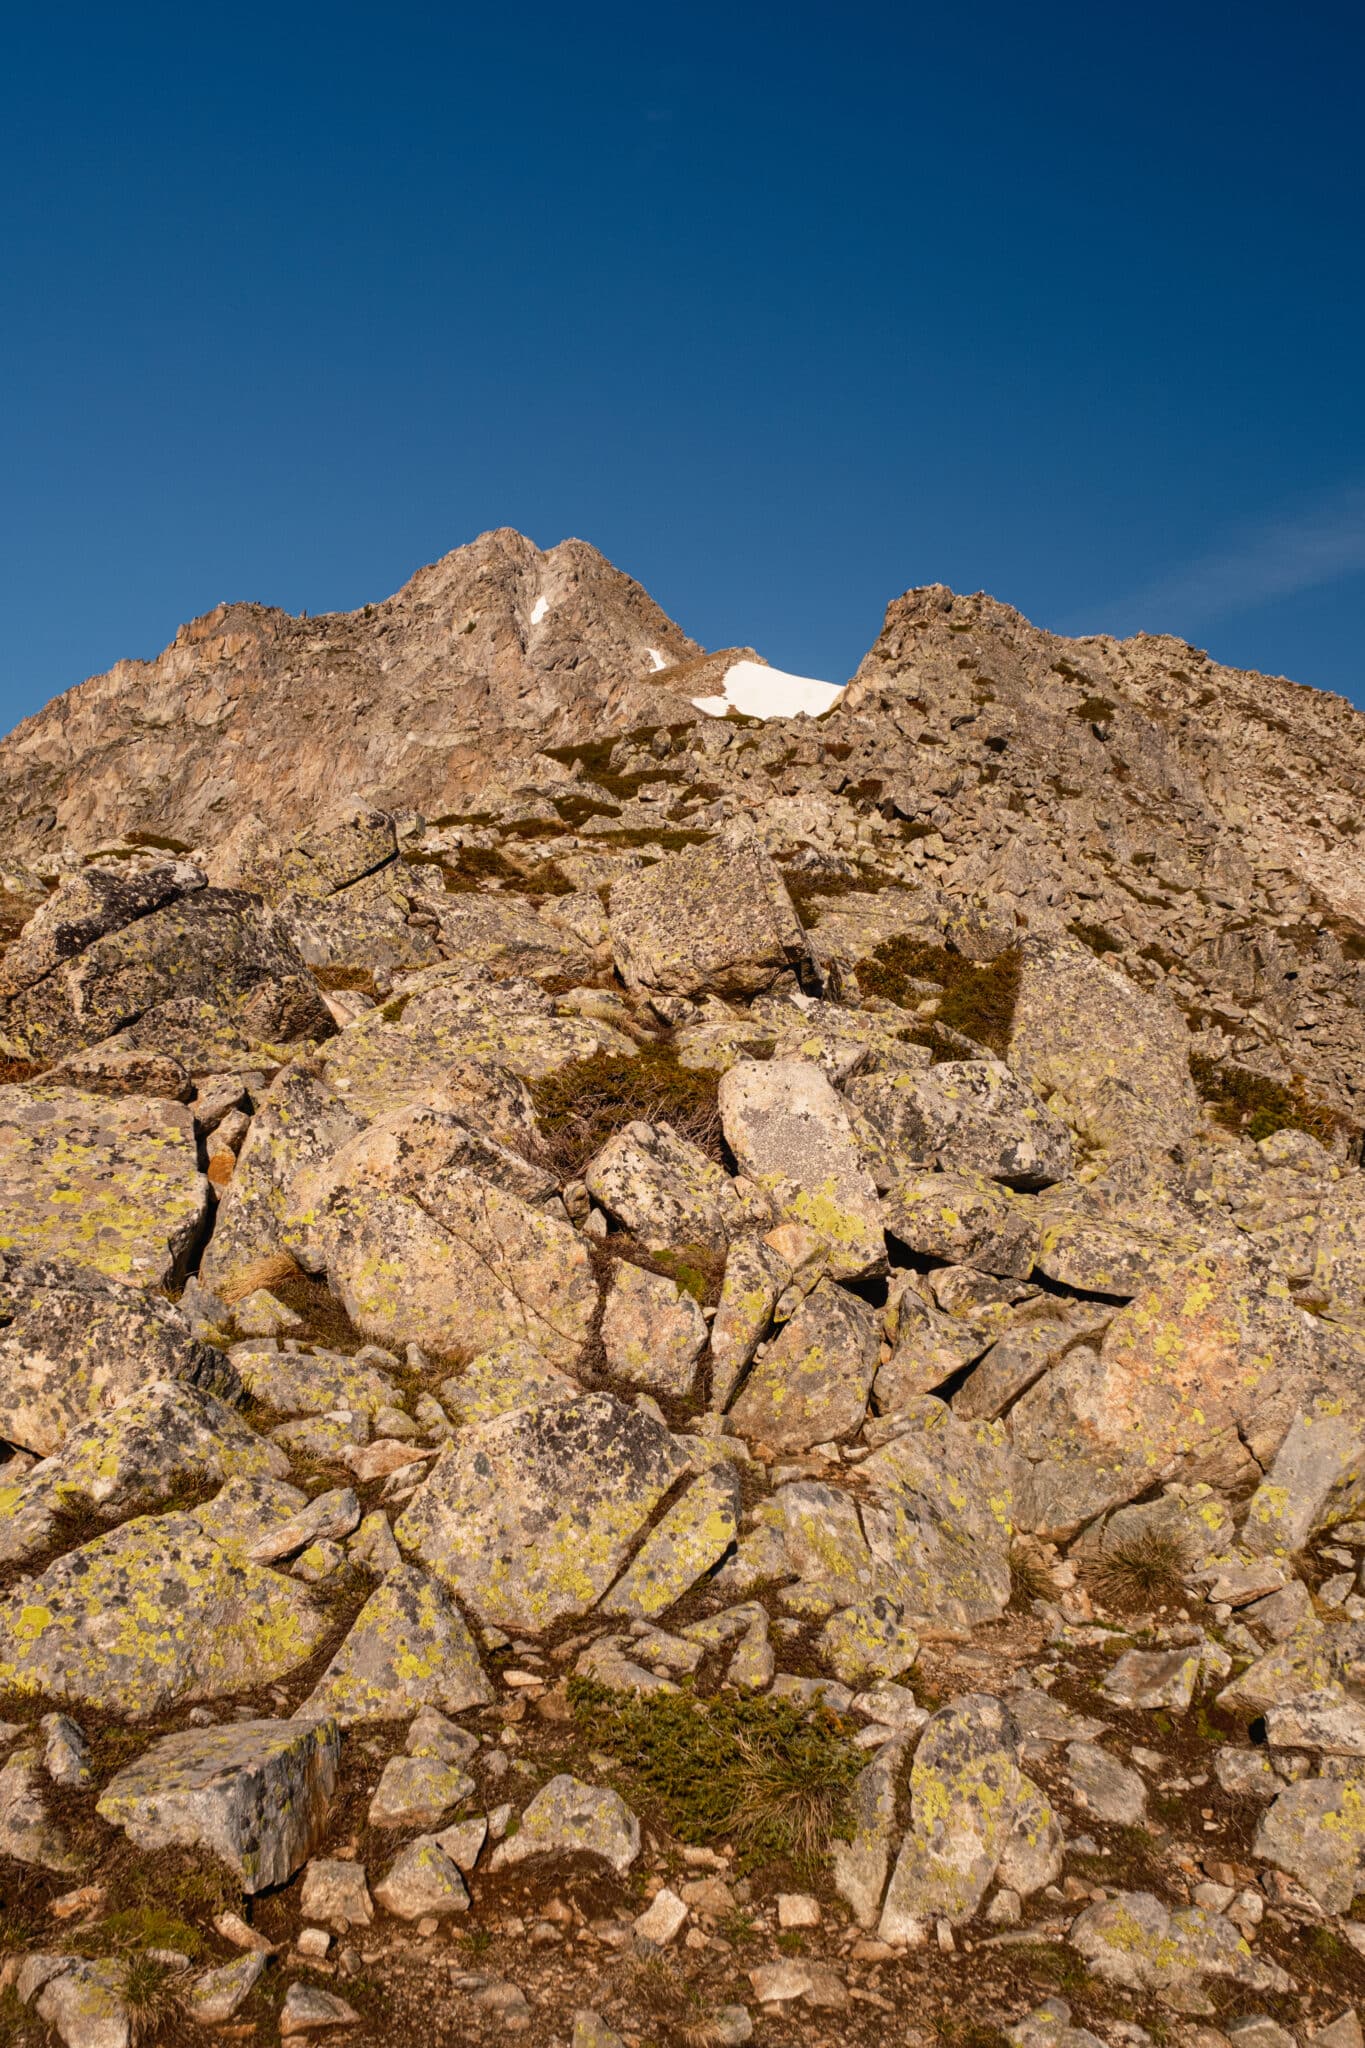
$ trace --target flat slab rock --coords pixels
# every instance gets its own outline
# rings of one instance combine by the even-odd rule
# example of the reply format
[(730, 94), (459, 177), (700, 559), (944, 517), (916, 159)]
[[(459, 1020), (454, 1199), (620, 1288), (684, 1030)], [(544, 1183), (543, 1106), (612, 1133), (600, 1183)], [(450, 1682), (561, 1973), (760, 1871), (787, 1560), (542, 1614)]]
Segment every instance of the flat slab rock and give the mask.
[(139, 1847), (152, 1850), (172, 1845), (204, 1848), (223, 1859), (249, 1894), (286, 1882), (321, 1842), (339, 1771), (340, 1733), (334, 1720), (306, 1722), (261, 1720), (174, 1734), (158, 1741), (107, 1785), (96, 1806), (101, 1817), (124, 1830)]
[(602, 1392), (569, 1402), (516, 1410), (458, 1433), (394, 1528), (398, 1544), (454, 1589), (481, 1619), (505, 1628), (540, 1631), (558, 1620), (587, 1612), (611, 1585), (662, 1499), (687, 1469), (688, 1461), (664, 1426)]
[(327, 1630), (327, 1619), (292, 1581), (247, 1563), (206, 1536), (191, 1514), (138, 1517), (62, 1557), (0, 1603), (0, 1686), (132, 1716), (153, 1714), (174, 1705), (237, 1693), (283, 1677), (307, 1659)]
[(108, 1098), (57, 1087), (0, 1086), (0, 1251), (19, 1251), (34, 1259), (71, 1258), (122, 1282), (149, 1290), (175, 1281), (200, 1233), (208, 1202), (208, 1183), (199, 1171), (193, 1119), (181, 1103), (141, 1097)]

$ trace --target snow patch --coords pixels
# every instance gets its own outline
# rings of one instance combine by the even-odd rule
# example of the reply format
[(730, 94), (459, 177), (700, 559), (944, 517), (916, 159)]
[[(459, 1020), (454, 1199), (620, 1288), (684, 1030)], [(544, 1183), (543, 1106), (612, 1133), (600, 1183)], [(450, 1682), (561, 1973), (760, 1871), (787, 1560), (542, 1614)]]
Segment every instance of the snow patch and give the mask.
[(651, 667), (654, 672), (659, 672), (670, 666), (658, 649), (649, 646), (646, 651), (650, 659)]
[(531, 626), (538, 625), (547, 615), (550, 608), (548, 599), (542, 595), (536, 601), (530, 617)]
[(762, 719), (800, 715), (818, 716), (828, 711), (841, 697), (844, 687), (813, 678), (797, 676), (746, 659), (733, 664), (725, 674), (722, 695), (691, 700), (694, 706), (709, 716), (724, 717), (730, 710)]

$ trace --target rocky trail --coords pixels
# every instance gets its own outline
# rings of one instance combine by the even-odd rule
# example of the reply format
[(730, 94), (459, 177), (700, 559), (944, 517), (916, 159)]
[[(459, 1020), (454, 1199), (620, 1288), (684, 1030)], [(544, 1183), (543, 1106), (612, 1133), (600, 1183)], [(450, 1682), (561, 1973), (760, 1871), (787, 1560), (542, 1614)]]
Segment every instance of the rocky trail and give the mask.
[(538, 2048), (914, 2042), (917, 2048), (1359, 2048), (1365, 1997), (1365, 724), (1346, 705), (1162, 640), (1061, 642), (989, 599), (912, 590), (827, 715), (711, 717), (743, 652), (708, 657), (593, 550), (491, 535), (345, 620), (199, 621), (158, 664), (125, 664), (28, 721), (0, 751), (0, 2038), (78, 2048), (311, 2037), (369, 2048), (521, 2038)]

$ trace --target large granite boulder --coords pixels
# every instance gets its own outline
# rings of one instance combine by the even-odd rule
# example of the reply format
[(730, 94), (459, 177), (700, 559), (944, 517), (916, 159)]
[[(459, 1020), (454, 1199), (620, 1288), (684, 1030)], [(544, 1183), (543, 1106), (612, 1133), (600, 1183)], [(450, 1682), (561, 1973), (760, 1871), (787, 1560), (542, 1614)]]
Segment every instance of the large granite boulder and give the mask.
[(672, 852), (653, 866), (621, 877), (612, 887), (609, 904), (612, 951), (619, 971), (629, 987), (687, 997), (707, 994), (752, 995), (770, 987), (780, 974), (807, 960), (806, 938), (782, 877), (753, 830), (740, 825), (702, 844)]
[(70, 1432), (90, 1422), (143, 1386), (159, 1380), (177, 1380), (236, 1403), (242, 1398), (237, 1375), (224, 1354), (196, 1340), (183, 1313), (159, 1295), (118, 1284), (96, 1270), (65, 1259), (37, 1261), (0, 1253), (0, 1438), (47, 1458), (59, 1450)]
[(860, 1157), (844, 1104), (818, 1065), (804, 1060), (745, 1061), (737, 1063), (720, 1081), (719, 1102), (725, 1136), (743, 1173), (770, 1195), (782, 1216), (806, 1225), (826, 1241), (829, 1248), (829, 1269), (836, 1278), (856, 1278), (882, 1273), (886, 1265), (885, 1238), (875, 1185)]
[(593, 1393), (565, 1403), (518, 1409), (459, 1431), (395, 1525), (397, 1543), (452, 1588), (482, 1620), (510, 1629), (541, 1631), (557, 1621), (589, 1611), (612, 1584), (664, 1498), (688, 1468), (687, 1459), (665, 1427), (607, 1394)]
[(59, 1087), (0, 1085), (0, 1251), (18, 1251), (32, 1260), (68, 1258), (132, 1286), (151, 1289), (169, 1285), (180, 1277), (202, 1229), (208, 1205), (208, 1185), (199, 1168), (192, 1114), (178, 1102), (138, 1097), (108, 1098)]

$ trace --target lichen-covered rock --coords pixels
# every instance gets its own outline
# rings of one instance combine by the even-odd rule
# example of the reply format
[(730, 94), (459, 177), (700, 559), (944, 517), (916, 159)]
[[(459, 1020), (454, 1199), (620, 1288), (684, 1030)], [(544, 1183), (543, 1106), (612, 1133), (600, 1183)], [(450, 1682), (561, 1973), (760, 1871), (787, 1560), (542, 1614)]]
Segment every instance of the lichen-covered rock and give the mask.
[[(98, 1043), (167, 999), (193, 997), (221, 1008), (263, 985), (306, 974), (303, 958), (259, 903), (241, 892), (196, 887), (89, 941), (10, 999), (4, 1010), (3, 1029), (32, 1058), (48, 1064), (74, 1049)], [(333, 1027), (313, 986), (320, 1033), (329, 1035)]]
[(739, 1237), (729, 1247), (718, 1307), (710, 1331), (711, 1355), (711, 1407), (723, 1410), (768, 1329), (779, 1298), (790, 1277), (790, 1267), (779, 1252), (759, 1238)]
[(345, 2000), (317, 1985), (301, 1981), (289, 1984), (279, 2015), (279, 2030), (282, 2039), (291, 2039), (302, 2034), (360, 2024), (360, 2015)]
[(523, 1341), (515, 1341), (477, 1355), (460, 1372), (442, 1381), (440, 1389), (441, 1405), (457, 1425), (485, 1422), (512, 1409), (572, 1400), (583, 1390), (577, 1381), (546, 1362), (542, 1354)]
[(440, 1918), (469, 1910), (470, 1898), (459, 1870), (434, 1836), (424, 1835), (405, 1846), (375, 1890), (375, 1898), (385, 1911), (408, 1922), (431, 1916)]
[(487, 1183), (466, 1177), (448, 1186), (435, 1214), (409, 1198), (356, 1187), (340, 1199), (326, 1222), (328, 1278), (353, 1322), (365, 1335), (389, 1346), (415, 1342), (428, 1354), (482, 1352), (515, 1338), (556, 1364), (571, 1367), (586, 1340), (598, 1299), (588, 1250), (570, 1226)]
[(1285, 1871), (1305, 1887), (1327, 1912), (1346, 1914), (1365, 1881), (1365, 1772), (1359, 1764), (1350, 1764), (1340, 1778), (1314, 1777), (1286, 1786), (1262, 1816), (1255, 1839), (1254, 1856)]
[(939, 1918), (958, 1925), (971, 1918), (984, 1898), (1008, 1841), (1026, 1782), (1016, 1762), (1017, 1732), (1004, 1705), (990, 1695), (977, 1694), (955, 1700), (931, 1718), (920, 1739), (910, 1773), (910, 1823), (901, 1846), (879, 1922), (882, 1940), (919, 1943)]
[(1009, 1545), (1012, 1533), (1009, 1465), (999, 1434), (992, 1425), (961, 1425), (942, 1402), (920, 1396), (903, 1418), (900, 1433), (862, 1463), (866, 1491), (858, 1498), (819, 1482), (801, 1481), (780, 1488), (773, 1501), (782, 1514), (783, 1554), (825, 1614), (885, 1594), (912, 1628), (955, 1634), (1000, 1616), (1010, 1597)]
[(612, 887), (609, 903), (611, 940), (616, 966), (629, 987), (680, 995), (752, 995), (770, 987), (780, 974), (808, 957), (804, 933), (781, 875), (751, 827), (738, 826), (703, 844), (674, 851), (650, 868), (622, 876)]
[[(1011, 1324), (983, 1353), (952, 1399), (953, 1411), (967, 1419), (994, 1420), (1059, 1361), (1063, 1353), (1089, 1339), (1100, 1341), (1110, 1313), (1103, 1309), (1069, 1305), (1059, 1310), (1050, 1301), (1043, 1304), (1041, 1312)], [(879, 1395), (882, 1376), (878, 1376)]]
[(0, 1437), (46, 1458), (59, 1450), (69, 1434), (151, 1381), (180, 1380), (235, 1403), (241, 1400), (241, 1382), (223, 1354), (196, 1340), (184, 1315), (169, 1301), (116, 1283), (98, 1272), (64, 1259), (36, 1262), (0, 1253)]
[(906, 1739), (894, 1737), (885, 1743), (855, 1781), (851, 1801), (851, 1838), (832, 1843), (831, 1870), (836, 1892), (849, 1905), (858, 1926), (868, 1931), (876, 1925), (885, 1889), (896, 1817), (896, 1795), (907, 1747)]
[(934, 1391), (988, 1349), (994, 1331), (973, 1321), (947, 1314), (934, 1305), (904, 1273), (893, 1280), (884, 1317), (886, 1333), (891, 1342), (891, 1356), (878, 1365), (874, 1385), (874, 1400), (879, 1413), (894, 1413), (916, 1396)]
[(588, 1611), (612, 1584), (661, 1500), (688, 1465), (666, 1428), (608, 1395), (596, 1392), (565, 1403), (516, 1410), (458, 1432), (394, 1528), (400, 1546), (450, 1585), (481, 1618), (503, 1627), (539, 1631), (559, 1619)]
[(1240, 1534), (1243, 1546), (1254, 1553), (1290, 1556), (1302, 1549), (1315, 1530), (1331, 1522), (1350, 1520), (1365, 1502), (1365, 1429), (1359, 1416), (1344, 1412), (1339, 1395), (1321, 1396), (1295, 1415), (1270, 1467), (1248, 1505)]
[(456, 1765), (430, 1755), (403, 1755), (391, 1756), (383, 1769), (368, 1809), (369, 1826), (378, 1828), (419, 1826), (434, 1827), (474, 1793), (474, 1781)]
[(1231, 1920), (1196, 1906), (1171, 1912), (1151, 1893), (1122, 1892), (1085, 1910), (1070, 1929), (1069, 1941), (1099, 1977), (1132, 1990), (1152, 1992), (1180, 2013), (1209, 2014), (1214, 2008), (1202, 1985), (1207, 1976), (1255, 1991), (1285, 1991), (1291, 1987), (1287, 1974), (1274, 1963), (1256, 1958)]
[(1068, 1178), (1072, 1167), (1072, 1135), (1001, 1062), (993, 1060), (943, 1061), (923, 1071), (886, 1072), (855, 1077), (844, 1089), (876, 1135), (879, 1153), (887, 1162), (892, 1180), (907, 1168), (933, 1168), (977, 1174), (1019, 1189), (1039, 1188)]
[(264, 1952), (254, 1952), (242, 1956), (228, 1963), (199, 1972), (191, 1981), (185, 1997), (185, 2008), (191, 2019), (205, 2027), (220, 2026), (231, 2020), (250, 1995), (267, 1966), (269, 1958)]
[(134, 2038), (132, 2017), (127, 2000), (129, 1964), (121, 1958), (90, 1959), (62, 1957), (55, 1972), (47, 1976), (33, 2005), (38, 2015), (67, 2048), (131, 2048)]
[(905, 1622), (900, 1607), (884, 1594), (877, 1594), (855, 1605), (841, 1609), (831, 1616), (821, 1632), (818, 1646), (821, 1662), (846, 1684), (857, 1685), (876, 1679), (895, 1679), (912, 1666), (919, 1651), (919, 1640)]
[(633, 1122), (611, 1137), (584, 1169), (584, 1183), (603, 1208), (650, 1252), (684, 1251), (695, 1246), (723, 1252), (734, 1235), (771, 1222), (771, 1210), (754, 1189), (747, 1190), (691, 1142), (677, 1135), (670, 1126)]
[(718, 1100), (726, 1139), (743, 1173), (771, 1197), (782, 1216), (813, 1229), (828, 1245), (829, 1270), (834, 1277), (849, 1279), (884, 1273), (887, 1253), (875, 1184), (861, 1161), (844, 1103), (819, 1068), (805, 1060), (741, 1061), (721, 1080)]
[(1037, 1226), (1021, 1201), (986, 1177), (960, 1172), (904, 1173), (883, 1197), (882, 1210), (886, 1230), (919, 1255), (1003, 1276), (1025, 1279), (1032, 1270), (1038, 1242)]
[(47, 1774), (39, 1749), (22, 1746), (11, 1753), (0, 1772), (0, 1854), (22, 1863), (66, 1875), (81, 1868), (57, 1820), (46, 1811)]
[(340, 1932), (348, 1927), (370, 1925), (373, 1919), (373, 1905), (369, 1894), (365, 1866), (353, 1859), (312, 1858), (306, 1866), (299, 1903), (301, 1916), (308, 1923), (325, 1923)]
[(738, 1478), (732, 1468), (720, 1467), (702, 1472), (649, 1533), (624, 1574), (600, 1603), (600, 1612), (650, 1620), (664, 1612), (721, 1559), (737, 1539), (740, 1496)]
[(535, 1856), (585, 1854), (599, 1857), (621, 1876), (640, 1855), (641, 1837), (639, 1822), (616, 1791), (588, 1784), (563, 1773), (544, 1786), (524, 1809), (516, 1834), (500, 1843), (489, 1866), (493, 1869), (519, 1864)]
[(0, 1685), (22, 1694), (45, 1696), (135, 1716), (247, 1689), (281, 1678), (305, 1661), (326, 1631), (327, 1619), (294, 1584), (242, 1560), (206, 1536), (192, 1515), (176, 1513), (135, 1519), (69, 1553), (0, 1601)]
[(1007, 1057), (1011, 1069), (1093, 1148), (1106, 1151), (1146, 1150), (1177, 1143), (1197, 1126), (1200, 1110), (1188, 1067), (1188, 1028), (1178, 1011), (1163, 997), (1142, 988), (1073, 939), (1026, 940)]
[(1096, 1515), (1176, 1478), (1235, 1488), (1257, 1481), (1284, 1439), (1297, 1411), (1319, 1393), (1336, 1398), (1323, 1337), (1314, 1320), (1289, 1300), (1287, 1286), (1253, 1262), (1212, 1254), (1181, 1264), (1114, 1316), (1098, 1354), (1082, 1350), (1065, 1359), (1021, 1397), (1009, 1415), (1013, 1446), (1030, 1467), (1020, 1518), (1024, 1526), (1063, 1540)]
[(138, 1846), (153, 1850), (173, 1845), (205, 1848), (223, 1860), (250, 1894), (285, 1883), (321, 1841), (337, 1782), (341, 1741), (335, 1721), (288, 1722), (261, 1720), (187, 1731), (162, 1738), (109, 1782), (97, 1803), (97, 1812), (113, 1825), (121, 1826)]
[(0, 1002), (8, 1003), (15, 995), (44, 979), (106, 934), (123, 929), (174, 899), (204, 888), (206, 876), (190, 863), (146, 855), (106, 866), (93, 862), (63, 880), (51, 895), (42, 900), (0, 962)]
[(70, 1259), (132, 1286), (149, 1289), (168, 1285), (180, 1275), (201, 1229), (208, 1202), (207, 1182), (199, 1170), (192, 1117), (185, 1106), (164, 1099), (93, 1096), (69, 1088), (0, 1086), (0, 1252), (17, 1251), (32, 1260)]
[(18, 1486), (0, 1488), (0, 1557), (30, 1556), (45, 1545), (38, 1534), (45, 1521), (51, 1531), (60, 1513), (84, 1509), (112, 1522), (137, 1506), (145, 1511), (171, 1498), (182, 1484), (220, 1483), (234, 1477), (281, 1477), (289, 1470), (285, 1453), (251, 1429), (232, 1408), (200, 1388), (163, 1380), (138, 1390), (116, 1409), (72, 1433), (56, 1456), (45, 1460)]
[(795, 1452), (850, 1434), (861, 1424), (878, 1361), (880, 1334), (875, 1314), (857, 1296), (822, 1280), (796, 1311), (751, 1370), (728, 1414), (731, 1427), (748, 1441), (766, 1443), (778, 1451)]
[(324, 1349), (290, 1352), (238, 1344), (233, 1347), (230, 1362), (240, 1381), (254, 1399), (283, 1416), (322, 1415), (343, 1408), (374, 1418), (382, 1409), (402, 1406), (402, 1390), (389, 1373), (348, 1353)]
[(693, 1391), (700, 1357), (707, 1340), (707, 1328), (695, 1299), (666, 1277), (621, 1260), (615, 1267), (602, 1320), (601, 1333), (608, 1369), (617, 1377), (653, 1393), (685, 1399)]
[(493, 1696), (474, 1643), (457, 1607), (437, 1581), (409, 1565), (393, 1570), (360, 1611), (346, 1639), (297, 1716), (330, 1715), (343, 1725), (365, 1720), (390, 1720), (431, 1705), (455, 1714), (471, 1706), (488, 1704)]

